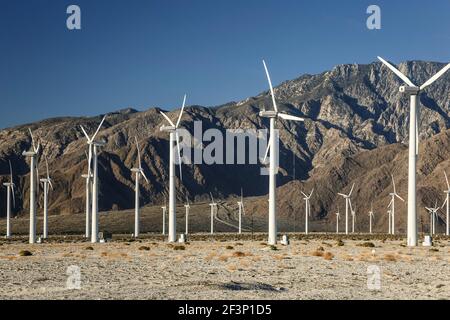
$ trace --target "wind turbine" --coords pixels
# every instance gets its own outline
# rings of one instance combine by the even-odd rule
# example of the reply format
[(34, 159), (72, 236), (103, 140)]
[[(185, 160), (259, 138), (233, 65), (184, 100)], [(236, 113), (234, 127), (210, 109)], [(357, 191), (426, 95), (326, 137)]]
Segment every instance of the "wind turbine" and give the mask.
[(40, 179), (40, 181), (43, 185), (44, 192), (43, 197), (44, 195), (44, 210), (43, 231), (43, 239), (47, 239), (48, 235), (48, 198), (49, 186), (53, 192), (53, 187), (52, 180), (49, 175), (48, 161), (46, 156), (45, 158), (46, 170), (47, 175), (46, 178)]
[(139, 145), (137, 138), (138, 137), (135, 137), (136, 149), (137, 149), (138, 157), (138, 167), (136, 168), (132, 168), (131, 171), (136, 174), (135, 175), (135, 227), (134, 236), (135, 238), (139, 237), (140, 229), (140, 195), (139, 184), (140, 176), (142, 175), (148, 185), (149, 181), (146, 176), (142, 167), (140, 150)]
[(30, 128), (29, 131), (32, 141), (32, 146), (30, 151), (24, 151), (23, 156), (30, 158), (30, 215), (29, 238), (29, 243), (34, 244), (36, 240), (36, 197), (39, 187), (39, 183), (37, 180), (37, 159), (36, 159), (39, 153), (40, 149), (40, 142), (36, 145), (34, 137)]
[(265, 157), (263, 162), (264, 164), (270, 149), (269, 181), (269, 229), (268, 244), (273, 245), (277, 244), (277, 231), (276, 208), (276, 176), (277, 170), (276, 166), (278, 163), (278, 153), (277, 155), (275, 145), (276, 141), (275, 128), (275, 123), (278, 118), (295, 121), (304, 121), (304, 119), (299, 117), (279, 112), (276, 102), (273, 88), (270, 76), (265, 62), (263, 59), (263, 63), (270, 89), (271, 97), (274, 110), (270, 111), (263, 110), (258, 114), (261, 117), (270, 119), (270, 139), (267, 148)]
[(392, 234), (392, 217), (391, 210), (389, 210), (387, 211), (388, 215), (388, 234)]
[(449, 208), (450, 186), (445, 170), (444, 173), (447, 186), (447, 190), (443, 191), (446, 195), (446, 199), (443, 204), (442, 207), (443, 208), (446, 204), (446, 235), (449, 236), (450, 234), (450, 226), (449, 221), (450, 223), (449, 216), (450, 216), (449, 212), (450, 212)]
[(338, 207), (338, 212), (336, 212), (336, 234), (339, 234), (339, 226), (340, 214), (339, 209)]
[(161, 110), (160, 112), (163, 117), (169, 122), (169, 126), (163, 126), (159, 129), (165, 132), (169, 132), (170, 141), (169, 172), (169, 231), (168, 242), (176, 242), (176, 201), (175, 178), (175, 167), (174, 148), (174, 144), (177, 144), (180, 172), (180, 180), (182, 180), (181, 162), (182, 162), (180, 151), (179, 137), (178, 132), (178, 128), (180, 124), (184, 109), (186, 101), (186, 96), (185, 94), (183, 101), (182, 107), (178, 117), (176, 124), (165, 114)]
[[(89, 169), (87, 174), (83, 174), (82, 176), (86, 181), (86, 207), (85, 212), (86, 210), (85, 227), (85, 236), (87, 239), (91, 236), (90, 234), (91, 212), (92, 200), (91, 202), (92, 184), (92, 180), (93, 176)], [(88, 162), (88, 166), (90, 161), (88, 156), (86, 152), (86, 158)]]
[(214, 200), (214, 199), (211, 192), (210, 194), (211, 198), (211, 203), (209, 204), (211, 208), (211, 234), (214, 234), (214, 215), (217, 214), (217, 204)]
[(372, 220), (374, 219), (373, 204), (371, 204), (371, 208), (369, 212), (369, 233), (372, 234)]
[(398, 195), (396, 191), (394, 179), (393, 175), (391, 174), (392, 181), (393, 185), (393, 193), (388, 194), (391, 196), (391, 200), (388, 206), (389, 207), (391, 208), (391, 230), (390, 234), (395, 234), (395, 197), (399, 198), (400, 200), (404, 202), (405, 200)]
[[(89, 165), (88, 170), (88, 177), (93, 173), (92, 191), (92, 211), (91, 242), (94, 243), (98, 242), (98, 148), (105, 145), (105, 141), (94, 141), (101, 128), (107, 116), (105, 115), (93, 136), (91, 137), (87, 134), (83, 126), (80, 126), (83, 132), (87, 139), (87, 143), (89, 148), (89, 157), (88, 161)], [(93, 171), (92, 173), (91, 165), (93, 165)]]
[(237, 202), (239, 210), (239, 234), (243, 233), (242, 232), (242, 214), (245, 214), (244, 208), (243, 197), (243, 190), (241, 187), (241, 196), (240, 201)]
[(188, 197), (186, 195), (186, 204), (184, 205), (185, 209), (185, 234), (187, 235), (189, 232), (189, 216), (190, 206)]
[(437, 201), (435, 205), (433, 208), (426, 207), (426, 210), (429, 211), (430, 215), (430, 235), (435, 235), (435, 229), (437, 212), (439, 209), (438, 205), (437, 207)]
[(450, 63), (419, 87), (414, 84), (411, 80), (392, 65), (381, 57), (377, 58), (401, 79), (406, 83), (406, 86), (401, 86), (399, 90), (400, 92), (410, 96), (409, 141), (409, 156), (408, 189), (408, 216), (407, 239), (408, 246), (417, 246), (418, 243), (417, 238), (417, 215), (416, 192), (416, 159), (418, 155), (418, 117), (420, 113), (418, 109), (418, 103), (417, 98), (420, 92), (440, 78), (446, 71), (450, 69)]
[(304, 192), (300, 192), (303, 194), (305, 202), (305, 234), (308, 234), (309, 232), (308, 225), (309, 217), (311, 216), (310, 207), (310, 199), (314, 191), (314, 188), (313, 188), (309, 196), (307, 195)]
[(352, 219), (352, 233), (355, 233), (355, 225), (356, 217), (356, 213), (352, 206), (351, 201), (350, 202), (350, 207)]
[(15, 207), (15, 193), (14, 191), (15, 185), (13, 181), (13, 173), (12, 168), (11, 161), (9, 161), (10, 173), (10, 182), (4, 183), (3, 184), (7, 189), (7, 213), (6, 234), (6, 238), (10, 238), (11, 236), (11, 229), (10, 225), (11, 213), (11, 197), (12, 195), (13, 205), (14, 209)]
[(338, 193), (338, 195), (342, 196), (345, 200), (345, 205), (346, 209), (345, 214), (345, 232), (348, 236), (348, 217), (350, 202), (350, 198), (354, 188), (355, 184), (353, 184), (351, 189), (348, 195), (342, 193)]
[(166, 233), (166, 219), (167, 211), (166, 198), (164, 194), (164, 203), (162, 207), (161, 206), (162, 212), (163, 223), (162, 228), (162, 234), (165, 235)]

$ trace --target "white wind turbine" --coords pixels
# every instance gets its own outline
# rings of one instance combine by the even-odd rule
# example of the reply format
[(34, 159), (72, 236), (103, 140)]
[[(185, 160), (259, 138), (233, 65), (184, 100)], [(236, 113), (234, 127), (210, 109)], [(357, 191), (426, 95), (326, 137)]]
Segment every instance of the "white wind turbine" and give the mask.
[(450, 234), (450, 228), (449, 221), (450, 223), (449, 217), (450, 219), (449, 208), (450, 186), (445, 170), (444, 173), (447, 186), (447, 190), (443, 191), (446, 195), (446, 199), (443, 204), (442, 207), (443, 208), (446, 204), (446, 235), (449, 236)]
[(214, 199), (211, 192), (210, 194), (211, 198), (211, 203), (209, 204), (211, 208), (211, 234), (214, 234), (214, 217), (217, 213), (217, 204), (214, 200)]
[(266, 154), (263, 162), (264, 164), (270, 149), (269, 181), (269, 230), (268, 243), (274, 246), (277, 242), (277, 232), (276, 209), (276, 176), (277, 170), (276, 166), (278, 163), (278, 154), (276, 154), (276, 146), (275, 123), (278, 118), (295, 121), (304, 121), (304, 119), (299, 117), (279, 112), (276, 102), (273, 88), (271, 80), (265, 61), (263, 59), (263, 63), (270, 89), (271, 97), (274, 110), (270, 111), (263, 110), (259, 113), (259, 117), (270, 118), (270, 137), (266, 152)]
[(300, 192), (303, 194), (305, 202), (305, 234), (308, 234), (309, 232), (309, 217), (311, 216), (311, 212), (310, 199), (311, 198), (314, 191), (314, 188), (313, 188), (309, 196), (307, 195), (303, 192)]
[(437, 213), (439, 209), (438, 205), (437, 207), (437, 201), (435, 205), (433, 208), (426, 207), (426, 210), (429, 211), (430, 215), (430, 235), (435, 235), (435, 230)]
[(132, 168), (131, 171), (136, 174), (135, 175), (135, 227), (134, 236), (135, 238), (139, 237), (140, 231), (140, 193), (139, 184), (140, 176), (142, 175), (148, 185), (149, 181), (146, 176), (142, 167), (140, 149), (137, 137), (135, 137), (135, 142), (138, 155), (138, 164), (137, 168)]
[(169, 132), (170, 143), (169, 150), (170, 148), (169, 163), (169, 231), (168, 242), (175, 242), (177, 237), (176, 232), (176, 201), (175, 178), (175, 167), (174, 146), (175, 142), (177, 145), (179, 162), (180, 172), (180, 180), (182, 180), (181, 162), (182, 162), (180, 151), (179, 137), (178, 132), (178, 128), (180, 124), (184, 109), (186, 101), (186, 96), (185, 94), (183, 101), (182, 107), (177, 120), (176, 125), (167, 115), (160, 111), (161, 115), (169, 122), (169, 126), (163, 126), (159, 129), (165, 132)]
[(345, 233), (348, 234), (349, 234), (348, 227), (348, 217), (350, 206), (350, 198), (354, 188), (355, 184), (353, 184), (351, 189), (348, 195), (342, 193), (338, 193), (338, 195), (342, 196), (345, 200), (345, 205), (346, 209), (345, 214)]
[(166, 219), (167, 211), (166, 198), (164, 194), (164, 203), (162, 207), (161, 205), (162, 213), (162, 235), (165, 235), (166, 233)]
[(241, 196), (240, 201), (237, 202), (239, 210), (239, 217), (238, 215), (239, 221), (239, 226), (238, 233), (241, 234), (242, 232), (242, 215), (245, 214), (244, 208), (243, 195), (243, 190), (241, 187)]
[[(89, 239), (90, 235), (91, 211), (92, 202), (91, 204), (92, 183), (92, 180), (93, 176), (91, 172), (89, 175), (89, 168), (87, 174), (83, 174), (82, 176), (86, 181), (86, 201), (85, 205), (86, 207), (85, 212), (86, 210), (85, 227), (85, 238)], [(86, 158), (89, 164), (89, 158), (86, 152)]]
[(29, 243), (34, 244), (36, 240), (36, 205), (36, 198), (39, 187), (39, 183), (37, 179), (38, 176), (37, 171), (37, 157), (40, 150), (40, 143), (36, 144), (31, 129), (29, 131), (32, 141), (32, 146), (30, 151), (24, 151), (22, 156), (30, 157), (30, 215), (29, 238)]
[[(98, 148), (105, 145), (105, 141), (94, 141), (101, 128), (107, 116), (105, 115), (93, 136), (91, 137), (87, 134), (83, 126), (80, 126), (83, 132), (87, 139), (87, 143), (89, 148), (88, 165), (88, 176), (93, 175), (92, 190), (92, 211), (91, 242), (94, 243), (98, 242)], [(91, 169), (91, 165), (93, 165), (93, 170)]]
[(189, 233), (189, 218), (190, 206), (188, 197), (186, 195), (186, 202), (184, 206), (185, 208), (185, 234), (188, 235)]
[(338, 207), (338, 212), (336, 212), (336, 234), (339, 234), (339, 226), (340, 214), (339, 209)]
[(391, 210), (389, 210), (387, 211), (388, 215), (388, 234), (392, 234), (392, 217)]
[(372, 223), (374, 218), (373, 205), (374, 204), (371, 204), (371, 208), (369, 212), (369, 233), (372, 234)]
[(12, 168), (11, 161), (9, 161), (10, 173), (10, 181), (8, 182), (3, 184), (7, 189), (7, 213), (6, 234), (6, 238), (10, 238), (11, 236), (11, 228), (10, 224), (11, 214), (11, 195), (12, 197), (13, 206), (15, 209), (15, 185), (13, 181), (13, 173)]
[(392, 181), (393, 187), (393, 192), (389, 194), (391, 196), (391, 200), (388, 206), (391, 210), (391, 230), (390, 234), (395, 234), (395, 197), (399, 198), (400, 200), (404, 202), (405, 200), (398, 195), (396, 191), (394, 179), (393, 175), (391, 174)]
[(408, 246), (417, 246), (417, 215), (416, 192), (416, 161), (418, 154), (418, 118), (420, 113), (418, 109), (418, 103), (417, 98), (420, 92), (440, 78), (446, 71), (450, 69), (450, 63), (448, 64), (436, 74), (418, 88), (411, 80), (392, 65), (381, 57), (377, 58), (407, 84), (406, 86), (401, 86), (399, 90), (400, 92), (410, 96), (409, 139), (408, 192), (408, 215), (407, 238), (407, 242)]
[(40, 179), (40, 181), (43, 185), (43, 189), (44, 191), (43, 195), (44, 199), (44, 204), (43, 235), (43, 239), (47, 239), (48, 235), (48, 200), (49, 186), (53, 192), (53, 187), (52, 180), (49, 175), (48, 161), (46, 156), (45, 159), (46, 171), (47, 175), (46, 178)]

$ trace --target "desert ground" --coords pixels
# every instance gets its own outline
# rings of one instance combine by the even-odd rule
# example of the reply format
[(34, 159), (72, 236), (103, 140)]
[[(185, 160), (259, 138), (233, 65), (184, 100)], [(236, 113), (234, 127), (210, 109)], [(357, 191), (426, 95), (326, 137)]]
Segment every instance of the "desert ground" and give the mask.
[[(0, 299), (265, 299), (450, 299), (450, 238), (435, 239), (433, 247), (407, 248), (403, 239), (384, 236), (356, 235), (347, 237), (328, 234), (308, 235), (292, 234), (290, 245), (268, 246), (264, 241), (266, 234), (242, 235), (222, 233), (213, 237), (205, 234), (193, 235), (186, 244), (169, 244), (159, 235), (144, 235), (143, 239), (135, 240), (127, 236), (114, 236), (112, 242), (92, 244), (77, 236), (51, 237), (46, 243), (30, 245), (25, 237), (0, 241)], [(71, 288), (70, 284), (72, 266), (80, 269), (79, 288)], [(374, 268), (379, 271), (379, 288), (373, 274)]]

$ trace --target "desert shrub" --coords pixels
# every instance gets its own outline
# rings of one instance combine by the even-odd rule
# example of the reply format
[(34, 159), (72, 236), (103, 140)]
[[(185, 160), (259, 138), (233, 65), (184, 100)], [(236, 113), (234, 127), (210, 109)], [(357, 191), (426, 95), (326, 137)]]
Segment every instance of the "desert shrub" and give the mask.
[(173, 245), (173, 250), (185, 250), (185, 246), (181, 245), (175, 245), (174, 247)]
[(234, 248), (235, 247), (229, 245), (225, 247), (227, 250), (233, 250)]
[(392, 254), (385, 254), (384, 256), (384, 260), (389, 261), (395, 261), (397, 260), (395, 256)]
[(375, 246), (375, 244), (371, 242), (363, 242), (365, 243), (358, 244), (358, 246), (363, 247), (374, 248)]
[(432, 252), (439, 252), (439, 249), (435, 248), (430, 248), (429, 251)]
[(232, 256), (235, 257), (244, 257), (247, 255), (243, 252), (237, 251), (235, 252), (233, 252)]
[(326, 260), (331, 260), (335, 257), (334, 256), (331, 252), (326, 252), (323, 254), (323, 258)]
[(324, 252), (319, 250), (316, 250), (312, 252), (311, 253), (312, 256), (320, 257), (324, 255)]
[(270, 250), (275, 251), (279, 250), (278, 249), (275, 245), (271, 245), (269, 246)]
[(340, 239), (339, 239), (336, 244), (338, 246), (344, 246), (345, 245), (343, 241)]
[(149, 251), (150, 249), (150, 247), (146, 246), (141, 246), (137, 249), (143, 251)]
[(33, 255), (32, 252), (31, 252), (27, 250), (21, 250), (19, 253), (20, 256), (31, 256)]
[(324, 252), (325, 251), (323, 247), (321, 246), (316, 249), (318, 251)]
[(90, 250), (91, 251), (95, 249), (91, 246), (87, 246), (86, 248), (85, 246), (85, 250)]

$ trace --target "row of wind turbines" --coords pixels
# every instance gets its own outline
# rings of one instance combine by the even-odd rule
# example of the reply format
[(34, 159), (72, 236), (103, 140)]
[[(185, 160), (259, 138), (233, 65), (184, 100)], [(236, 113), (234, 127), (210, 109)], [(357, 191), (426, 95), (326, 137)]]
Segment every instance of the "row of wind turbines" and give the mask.
[[(450, 67), (450, 63), (418, 88), (412, 81), (391, 64), (382, 58), (377, 58), (408, 85), (399, 88), (399, 91), (410, 96), (409, 159), (408, 188), (408, 209), (407, 240), (408, 246), (417, 246), (416, 174), (416, 162), (418, 154), (418, 129), (417, 125), (419, 113), (417, 98), (422, 91), (441, 77)], [(263, 64), (270, 90), (273, 110), (263, 110), (259, 113), (260, 117), (269, 119), (270, 125), (269, 141), (263, 162), (264, 164), (269, 154), (269, 210), (268, 243), (272, 245), (277, 244), (276, 187), (276, 180), (278, 157), (275, 146), (276, 140), (276, 121), (280, 120), (302, 122), (306, 120), (293, 115), (280, 112), (277, 106), (275, 95), (267, 65), (263, 59)], [(88, 148), (88, 173), (82, 176), (86, 180), (86, 237), (90, 237), (93, 243), (98, 242), (98, 158), (99, 148), (105, 145), (105, 141), (95, 140), (105, 120), (105, 115), (93, 136), (89, 136), (82, 125), (81, 128), (87, 140)], [(160, 130), (169, 133), (169, 190), (168, 213), (168, 241), (173, 242), (177, 241), (176, 222), (175, 157), (174, 148), (176, 143), (180, 169), (180, 180), (182, 180), (181, 159), (179, 137), (178, 131), (184, 111), (186, 100), (185, 94), (181, 110), (175, 124), (164, 112), (160, 112), (167, 122)], [(35, 243), (36, 233), (36, 193), (38, 188), (36, 176), (36, 159), (40, 150), (40, 144), (36, 145), (30, 129), (32, 140), (32, 149), (23, 153), (23, 155), (30, 158), (30, 243)], [(138, 166), (131, 171), (135, 173), (135, 236), (139, 236), (139, 189), (141, 176), (148, 182), (141, 164), (139, 144), (136, 138), (136, 147), (138, 151)], [(354, 187), (354, 184), (348, 194), (338, 194), (345, 199), (345, 233), (349, 234), (349, 212), (352, 216), (352, 230), (354, 231), (356, 215), (352, 207), (350, 198)], [(396, 193), (394, 184), (394, 192), (390, 194), (391, 198), (389, 218), (390, 223), (389, 232), (395, 234), (395, 198), (405, 201)], [(308, 219), (310, 215), (310, 200), (313, 190), (309, 196), (303, 193), (306, 204), (305, 232), (308, 233)], [(211, 210), (211, 233), (215, 232), (213, 220), (217, 213), (217, 205), (212, 197)], [(47, 178), (40, 181), (44, 184), (44, 199), (48, 192), (48, 186), (52, 187), (50, 178), (47, 173)], [(448, 221), (450, 185), (449, 185), (446, 202), (447, 206), (447, 236), (449, 229)], [(8, 189), (8, 202), (14, 187), (11, 177), (11, 182), (5, 185)], [(163, 233), (165, 233), (166, 206), (163, 205)], [(186, 233), (188, 229), (189, 202), (186, 206)], [(373, 209), (371, 210), (369, 227), (372, 232)], [(240, 218), (243, 211), (243, 202), (242, 197), (239, 206)], [(431, 212), (437, 212), (436, 208), (426, 208)], [(337, 213), (337, 222), (339, 222), (339, 213)], [(241, 220), (238, 227), (241, 232)]]

